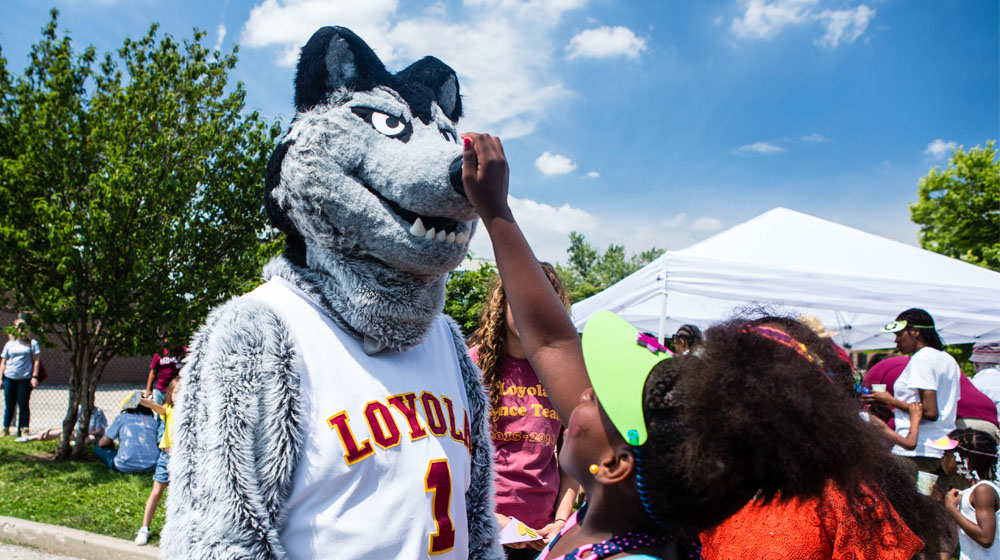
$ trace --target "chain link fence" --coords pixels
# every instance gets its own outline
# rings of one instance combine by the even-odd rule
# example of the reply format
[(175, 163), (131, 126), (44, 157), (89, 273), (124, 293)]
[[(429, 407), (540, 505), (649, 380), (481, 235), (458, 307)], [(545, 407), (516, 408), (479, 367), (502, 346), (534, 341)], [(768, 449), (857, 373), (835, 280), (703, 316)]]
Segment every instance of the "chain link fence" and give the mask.
[[(51, 385), (43, 384), (33, 390), (30, 397), (30, 430), (32, 434), (51, 427), (61, 427), (68, 409), (69, 397), (69, 387), (65, 385)], [(109, 423), (118, 415), (121, 402), (133, 391), (146, 389), (144, 385), (120, 383), (122, 384), (103, 384), (98, 387), (95, 396), (95, 405), (103, 410)], [(11, 426), (15, 429), (18, 421), (16, 413)]]

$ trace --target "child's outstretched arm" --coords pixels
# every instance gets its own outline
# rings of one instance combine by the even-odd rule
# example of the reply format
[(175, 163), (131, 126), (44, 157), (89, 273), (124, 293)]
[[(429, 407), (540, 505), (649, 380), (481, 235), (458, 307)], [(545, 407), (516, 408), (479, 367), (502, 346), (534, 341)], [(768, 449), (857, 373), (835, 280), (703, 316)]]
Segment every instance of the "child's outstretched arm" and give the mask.
[(139, 404), (140, 404), (150, 409), (154, 412), (162, 416), (166, 410), (164, 406), (158, 403), (153, 400), (146, 398), (141, 398)]
[(909, 450), (915, 449), (919, 436), (919, 423), (922, 417), (923, 409), (921, 402), (909, 403), (908, 408), (910, 419), (908, 435), (905, 438), (901, 436), (879, 418), (873, 415), (869, 416), (871, 422), (880, 427), (883, 434), (890, 442)]
[(463, 182), (468, 199), (475, 206), (490, 237), (506, 297), (513, 313), (526, 354), (564, 424), (575, 407), (583, 391), (590, 386), (586, 373), (579, 336), (574, 326), (513, 217), (507, 201), (508, 167), (500, 140), (487, 134), (464, 134), (463, 165)]
[(994, 544), (996, 529), (996, 513), (1000, 500), (994, 488), (987, 484), (981, 484), (974, 489), (969, 499), (975, 510), (976, 522), (971, 521), (963, 516), (959, 510), (960, 492), (956, 489), (950, 490), (945, 499), (946, 510), (964, 532), (976, 542), (985, 548), (989, 548)]

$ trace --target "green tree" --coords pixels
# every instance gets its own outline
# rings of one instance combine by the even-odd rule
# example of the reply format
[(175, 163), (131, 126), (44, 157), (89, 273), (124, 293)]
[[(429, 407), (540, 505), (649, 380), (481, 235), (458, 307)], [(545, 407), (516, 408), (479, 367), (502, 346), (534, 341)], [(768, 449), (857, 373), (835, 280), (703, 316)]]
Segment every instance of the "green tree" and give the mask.
[(919, 240), (923, 248), (1000, 272), (1000, 164), (993, 141), (989, 141), (985, 148), (975, 147), (965, 152), (960, 148), (954, 151), (945, 170), (936, 167), (920, 180), (918, 188), (919, 201), (910, 205), (911, 220), (920, 226)]
[(588, 242), (582, 234), (570, 232), (570, 245), (567, 251), (570, 260), (567, 266), (557, 265), (556, 269), (563, 282), (572, 303), (585, 299), (605, 289), (654, 260), (665, 252), (661, 249), (653, 248), (628, 257), (624, 246), (611, 244), (602, 255)]
[(493, 264), (487, 261), (481, 261), (478, 268), (473, 270), (456, 270), (451, 273), (447, 282), (447, 289), (444, 313), (452, 317), (460, 326), (464, 334), (468, 336), (478, 328), (483, 311), (488, 299), (491, 285), (497, 275), (497, 269)]
[(68, 445), (79, 403), (83, 405), (82, 425), (88, 425), (96, 388), (106, 364), (115, 356), (152, 352), (163, 334), (185, 339), (211, 307), (253, 285), (263, 260), (275, 252), (276, 244), (264, 218), (261, 190), (268, 155), (281, 128), (278, 122), (268, 124), (255, 112), (245, 113), (243, 84), (227, 85), (227, 73), (237, 65), (236, 47), (231, 54), (212, 53), (200, 43), (205, 34), (195, 29), (192, 40), (179, 43), (168, 35), (158, 40), (156, 23), (140, 40), (127, 39), (118, 51), (99, 58), (92, 47), (75, 54), (69, 36), (58, 32), (55, 9), (22, 76), (11, 77), (0, 59), (0, 243), (0, 292), (12, 295), (14, 307), (26, 313), (30, 329), (41, 339), (54, 340), (71, 355), (70, 391), (59, 458), (76, 457), (84, 448), (81, 441)]

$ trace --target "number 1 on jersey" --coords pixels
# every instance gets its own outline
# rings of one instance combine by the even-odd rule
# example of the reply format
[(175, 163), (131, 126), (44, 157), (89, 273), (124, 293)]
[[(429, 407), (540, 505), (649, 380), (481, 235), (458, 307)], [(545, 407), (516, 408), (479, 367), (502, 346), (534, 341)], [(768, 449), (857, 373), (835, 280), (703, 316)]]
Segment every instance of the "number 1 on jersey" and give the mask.
[(444, 553), (452, 549), (455, 543), (455, 529), (449, 513), (452, 484), (450, 470), (447, 459), (431, 460), (425, 478), (425, 492), (433, 492), (432, 505), (432, 512), (434, 516), (437, 532), (430, 534), (429, 555)]

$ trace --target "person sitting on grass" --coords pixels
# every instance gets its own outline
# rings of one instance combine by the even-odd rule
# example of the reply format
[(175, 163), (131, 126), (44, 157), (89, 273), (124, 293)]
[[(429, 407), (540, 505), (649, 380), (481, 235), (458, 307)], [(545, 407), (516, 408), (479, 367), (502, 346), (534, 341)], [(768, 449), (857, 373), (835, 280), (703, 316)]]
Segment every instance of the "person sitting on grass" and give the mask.
[[(113, 470), (126, 473), (139, 473), (152, 471), (156, 465), (159, 453), (157, 445), (157, 423), (150, 408), (141, 404), (141, 392), (136, 391), (121, 404), (122, 413), (113, 421), (105, 434), (99, 439), (94, 451), (98, 459)], [(116, 450), (114, 442), (117, 438), (120, 447)]]
[(162, 405), (145, 398), (140, 401), (142, 405), (151, 409), (162, 417), (159, 426), (159, 446), (160, 450), (153, 478), (153, 486), (144, 511), (143, 524), (137, 533), (134, 543), (140, 546), (147, 545), (149, 537), (149, 529), (156, 509), (163, 495), (168, 483), (168, 465), (170, 449), (172, 444), (174, 419), (173, 410), (176, 396), (180, 393), (180, 377), (174, 377), (168, 385)]
[[(95, 406), (92, 410), (91, 415), (86, 443), (93, 444), (104, 434), (108, 424), (103, 410), (99, 407)], [(43, 441), (59, 439), (62, 434), (62, 426), (47, 429), (35, 434), (18, 437), (15, 441), (21, 443), (33, 441)], [(78, 411), (77, 422), (74, 429), (78, 432), (81, 429), (82, 407), (78, 407)], [(76, 440), (75, 434), (71, 444)]]

